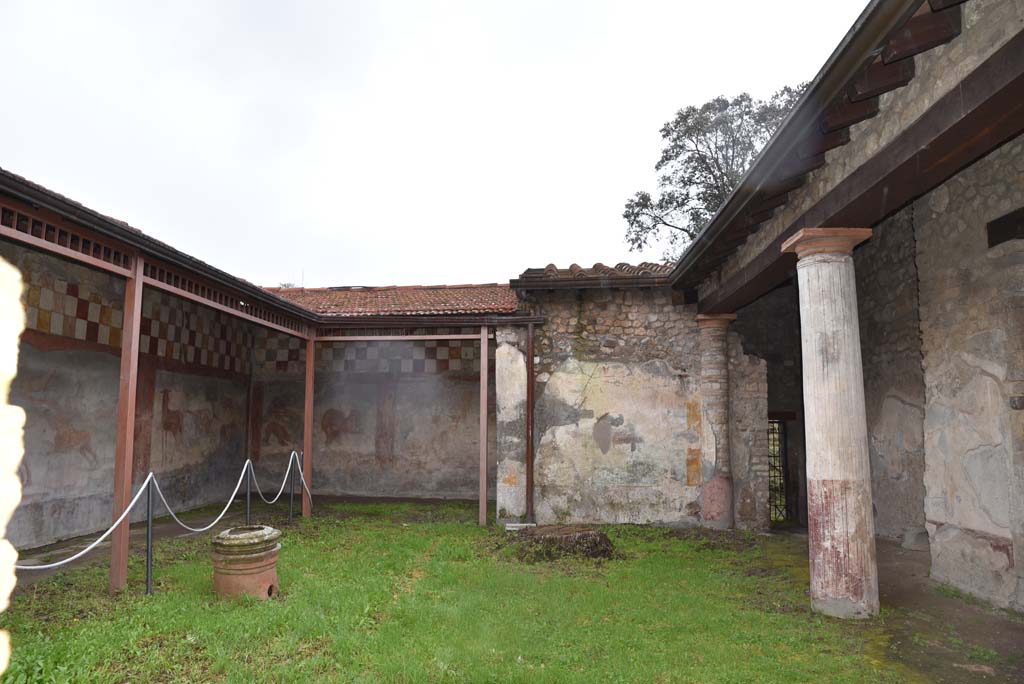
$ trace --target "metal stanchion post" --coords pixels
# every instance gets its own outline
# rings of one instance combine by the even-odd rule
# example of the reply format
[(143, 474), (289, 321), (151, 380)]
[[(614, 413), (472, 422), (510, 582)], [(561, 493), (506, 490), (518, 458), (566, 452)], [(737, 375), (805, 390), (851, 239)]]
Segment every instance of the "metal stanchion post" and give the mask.
[(297, 462), (298, 460), (294, 452), (290, 455), (289, 470), (289, 489), (290, 493), (289, 504), (289, 521), (293, 520), (294, 505), (295, 473), (293, 469), (294, 467), (298, 467)]
[(147, 521), (146, 544), (146, 595), (152, 594), (153, 544), (153, 481), (151, 477), (147, 485)]
[(245, 516), (246, 526), (251, 525), (251, 504), (250, 500), (251, 496), (251, 481), (252, 475), (251, 464), (247, 462), (246, 466), (246, 503)]

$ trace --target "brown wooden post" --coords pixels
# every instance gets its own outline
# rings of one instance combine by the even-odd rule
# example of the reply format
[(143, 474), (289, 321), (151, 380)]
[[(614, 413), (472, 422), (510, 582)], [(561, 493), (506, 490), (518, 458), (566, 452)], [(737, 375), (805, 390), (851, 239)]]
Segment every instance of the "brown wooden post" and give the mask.
[[(118, 519), (131, 500), (132, 490), (134, 441), (142, 294), (143, 290), (143, 259), (141, 255), (135, 255), (131, 278), (126, 279), (120, 363), (119, 388), (114, 473), (114, 501), (112, 522)], [(109, 590), (114, 593), (125, 587), (127, 579), (129, 548), (130, 519), (125, 519), (114, 531), (111, 537), (111, 562), (109, 574)]]
[[(303, 440), (303, 475), (307, 485), (311, 491), (312, 485), (313, 435), (313, 408), (315, 356), (315, 330), (311, 329), (306, 344), (305, 390)], [(311, 500), (304, 490), (302, 500), (302, 509), (303, 517), (309, 517), (311, 513)]]
[(480, 406), (479, 429), (480, 436), (479, 475), (479, 525), (486, 526), (487, 522), (487, 493), (488, 489), (487, 474), (488, 420), (488, 330), (487, 326), (482, 326), (480, 330), (480, 370), (479, 374), (480, 384)]

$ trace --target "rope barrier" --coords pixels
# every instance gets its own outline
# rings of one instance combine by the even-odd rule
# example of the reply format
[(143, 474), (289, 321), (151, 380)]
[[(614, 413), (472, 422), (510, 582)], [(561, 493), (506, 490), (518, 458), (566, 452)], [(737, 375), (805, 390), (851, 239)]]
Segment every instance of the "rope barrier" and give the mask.
[[(283, 492), (293, 465), (300, 461), (297, 451), (292, 451), (289, 458), (289, 463), (279, 493), (270, 501), (261, 493), (250, 458), (246, 460), (235, 488), (221, 513), (210, 523), (204, 527), (194, 528), (184, 523), (170, 507), (153, 472), (149, 472), (146, 478), (133, 498), (115, 522), (98, 538), (91, 543), (86, 548), (63, 560), (41, 565), (14, 565), (17, 570), (45, 570), (59, 567), (74, 561), (90, 552), (108, 538), (111, 534), (128, 516), (150, 484), (154, 487), (160, 499), (171, 517), (179, 526), (193, 533), (201, 533), (209, 530), (222, 520), (233, 503), (247, 474), (251, 474), (254, 483), (261, 499), (268, 504), (276, 503)], [(308, 495), (312, 506), (312, 494), (304, 478), (300, 462), (298, 470), (302, 488)]]
[(81, 551), (66, 559), (52, 563), (41, 565), (29, 565), (27, 566), (15, 564), (15, 569), (26, 570), (43, 570), (55, 568), (71, 562), (83, 556), (94, 549), (108, 537), (124, 520), (146, 490), (146, 486), (152, 481), (156, 481), (154, 475), (151, 471), (134, 497), (121, 515), (106, 532), (87, 547)]
[(247, 459), (235, 488), (224, 508), (214, 521), (204, 527), (198, 528), (193, 528), (181, 521), (175, 513), (170, 507), (160, 487), (158, 482), (154, 477), (154, 482), (157, 493), (171, 517), (178, 525), (187, 530), (194, 533), (199, 533), (207, 531), (216, 525), (224, 516), (234, 502), (237, 494), (246, 475), (247, 470), (250, 466), (251, 462)]
[(263, 501), (268, 504), (274, 504), (280, 498), (287, 483), (289, 474), (293, 465), (298, 464), (297, 471), (299, 474), (301, 485), (309, 496), (310, 503), (312, 509), (312, 494), (305, 482), (299, 457), (298, 452), (293, 450), (289, 458), (289, 465), (278, 493), (272, 500), (268, 500), (262, 492), (255, 474), (255, 472), (250, 462), (250, 470), (252, 473), (254, 483), (258, 494)]
[(285, 486), (287, 485), (289, 476), (296, 457), (296, 453), (294, 450), (289, 457), (289, 463), (285, 475), (278, 493), (273, 499), (267, 499), (263, 493), (260, 487), (254, 470), (250, 463), (250, 469), (252, 473), (253, 479), (257, 492), (260, 497), (266, 504), (271, 505), (277, 502), (283, 493)]

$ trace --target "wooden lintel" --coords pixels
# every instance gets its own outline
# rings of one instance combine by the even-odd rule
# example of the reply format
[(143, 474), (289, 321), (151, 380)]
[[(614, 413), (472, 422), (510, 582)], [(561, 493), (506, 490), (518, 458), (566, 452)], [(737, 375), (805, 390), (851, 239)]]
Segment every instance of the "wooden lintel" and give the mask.
[(962, 27), (961, 9), (958, 4), (936, 11), (919, 13), (911, 18), (899, 29), (895, 31), (882, 51), (882, 58), (885, 63), (890, 63), (910, 57), (948, 42), (960, 34)]
[(879, 102), (877, 97), (868, 98), (854, 102), (850, 100), (848, 95), (844, 95), (839, 102), (834, 103), (827, 108), (822, 117), (821, 128), (822, 132), (827, 134), (853, 125), (876, 116), (879, 111)]
[(856, 102), (877, 96), (907, 85), (915, 77), (915, 61), (910, 59), (902, 60), (887, 64), (879, 58), (869, 66), (861, 76), (852, 82), (849, 92), (850, 100)]

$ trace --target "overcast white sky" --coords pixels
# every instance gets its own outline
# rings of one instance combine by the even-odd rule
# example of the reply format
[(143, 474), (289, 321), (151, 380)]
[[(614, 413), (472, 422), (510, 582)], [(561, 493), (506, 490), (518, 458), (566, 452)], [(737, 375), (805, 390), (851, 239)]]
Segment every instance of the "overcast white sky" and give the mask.
[(531, 266), (656, 261), (662, 250), (630, 254), (624, 242), (623, 203), (635, 190), (654, 187), (660, 127), (679, 107), (746, 90), (759, 97), (814, 76), (864, 6), (867, 0), (701, 1), (683, 0), (327, 1), (116, 2), (5, 0), (0, 5), (0, 93), (0, 165), (144, 231), (233, 274), (267, 286), (289, 281), (309, 286), (504, 282)]

